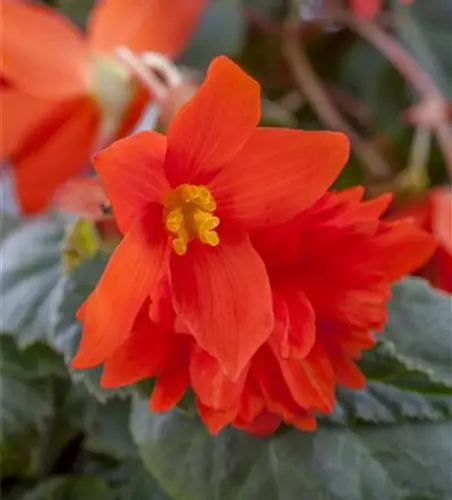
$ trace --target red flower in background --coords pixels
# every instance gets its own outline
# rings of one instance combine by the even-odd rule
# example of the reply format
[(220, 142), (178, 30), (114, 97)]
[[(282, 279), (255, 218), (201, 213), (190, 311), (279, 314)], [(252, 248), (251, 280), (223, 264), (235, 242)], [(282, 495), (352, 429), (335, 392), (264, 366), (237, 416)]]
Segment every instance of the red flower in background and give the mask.
[(378, 220), (392, 198), (387, 195), (365, 202), (361, 201), (363, 189), (356, 188), (347, 191), (325, 194), (323, 198), (294, 219), (272, 228), (273, 239), (268, 237), (268, 230), (255, 232), (251, 238), (266, 266), (272, 289), (275, 326), (268, 340), (261, 346), (238, 376), (233, 379), (227, 377), (216, 359), (200, 347), (173, 309), (171, 289), (167, 280), (162, 281), (152, 303), (148, 299), (143, 305), (128, 338), (105, 360), (102, 381), (103, 387), (117, 387), (155, 376), (156, 380), (150, 402), (150, 411), (167, 411), (175, 405), (189, 388), (193, 390), (201, 418), (212, 434), (229, 424), (257, 435), (271, 434), (284, 422), (304, 430), (313, 430), (316, 426), (315, 412), (328, 413), (333, 409), (336, 385), (357, 389), (363, 388), (365, 380), (355, 364), (362, 352), (374, 345), (373, 332), (382, 328), (386, 318), (386, 304), (390, 294), (390, 284), (423, 264), (433, 252), (436, 244), (433, 237), (416, 227), (411, 219), (388, 222)]
[(435, 236), (439, 243), (439, 245), (431, 260), (417, 273), (430, 281), (432, 285), (447, 292), (452, 293), (452, 188), (448, 187), (437, 187), (432, 189), (425, 195), (418, 199), (398, 208), (393, 212), (392, 217), (396, 218), (407, 217), (412, 217), (418, 225)]
[(122, 44), (134, 51), (155, 51), (174, 58), (183, 49), (206, 4), (206, 0), (172, 0), (136, 0), (129, 2), (122, 0), (110, 0), (98, 1), (91, 14), (86, 37), (66, 19), (51, 8), (22, 0), (2, 0), (1, 70), (2, 82), (1, 111), (1, 158), (12, 161), (18, 199), (24, 213), (35, 213), (48, 205), (56, 189), (68, 179), (82, 172), (88, 164), (90, 155), (101, 142), (126, 134), (137, 121), (148, 99), (147, 93), (140, 89), (129, 73), (114, 58), (114, 49)]
[(260, 87), (227, 58), (220, 57), (211, 64), (206, 81), (191, 100), (181, 108), (169, 127), (167, 138), (155, 132), (144, 132), (122, 140), (94, 157), (93, 163), (103, 182), (119, 226), (125, 237), (114, 253), (98, 285), (82, 308), (83, 334), (79, 350), (73, 362), (75, 368), (94, 366), (104, 361), (129, 338), (136, 319), (146, 301), (155, 299), (157, 283), (165, 276), (169, 277), (170, 293), (176, 310), (196, 343), (212, 355), (231, 378), (239, 376), (255, 352), (270, 337), (274, 322), (270, 283), (264, 264), (250, 241), (249, 232), (290, 220), (318, 199), (332, 183), (346, 162), (350, 144), (343, 134), (331, 132), (309, 132), (285, 129), (256, 128), (260, 117)]
[[(382, 10), (383, 4), (383, 0), (348, 0), (350, 7), (356, 16), (362, 19), (370, 20)], [(409, 4), (414, 0), (398, 0), (404, 4)]]

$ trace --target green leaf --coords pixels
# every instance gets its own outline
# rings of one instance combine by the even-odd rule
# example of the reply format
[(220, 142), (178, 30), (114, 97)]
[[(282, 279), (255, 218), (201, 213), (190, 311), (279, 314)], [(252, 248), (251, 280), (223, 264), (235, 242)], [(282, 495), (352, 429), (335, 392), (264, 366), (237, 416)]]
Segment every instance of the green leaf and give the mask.
[(29, 366), (30, 352), (26, 350), (22, 352), (18, 350), (12, 338), (4, 337), (1, 340), (0, 385), (1, 389), (0, 410), (0, 463), (3, 477), (13, 474), (33, 474), (38, 469), (36, 450), (40, 440), (40, 433), (47, 421), (51, 419), (54, 409), (54, 398), (52, 381), (47, 377), (48, 371), (39, 370), (39, 359)]
[(114, 470), (114, 474), (111, 475), (109, 483), (115, 494), (118, 500), (169, 500), (169, 498), (157, 482), (143, 466), (140, 460), (130, 460), (123, 463)]
[[(81, 326), (75, 317), (78, 309), (94, 288), (100, 277), (108, 260), (108, 254), (100, 253), (93, 257), (83, 262), (69, 275), (61, 275), (55, 294), (54, 306), (51, 312), (49, 342), (53, 348), (64, 356), (65, 362), (69, 365), (77, 349), (81, 334)], [(88, 370), (70, 370), (70, 374), (73, 380), (83, 382), (87, 388), (99, 401), (104, 402), (117, 395), (124, 396), (127, 392), (123, 390), (101, 389), (99, 383), (101, 372), (101, 367)]]
[(130, 400), (125, 400), (113, 399), (104, 404), (97, 404), (92, 412), (92, 417), (87, 425), (86, 432), (85, 447), (92, 452), (104, 454), (119, 460), (138, 457), (137, 449), (131, 437), (129, 428)]
[(60, 275), (60, 247), (64, 234), (64, 225), (62, 220), (53, 215), (29, 221), (20, 225), (17, 229), (10, 231), (2, 241), (0, 248), (2, 259), (2, 278), (0, 282), (0, 294), (2, 298), (2, 332), (14, 333), (19, 346), (24, 347), (28, 346), (39, 340), (45, 340), (49, 329), (49, 317), (56, 286)]
[(62, 476), (49, 479), (36, 487), (23, 496), (23, 500), (114, 500), (113, 493), (104, 480), (100, 478), (69, 476), (66, 477)]
[(231, 56), (239, 54), (245, 41), (245, 21), (242, 0), (211, 0), (200, 21), (199, 26), (181, 60), (182, 64), (197, 67), (201, 69), (206, 69), (214, 57), (222, 54)]
[(216, 437), (210, 436), (198, 419), (190, 419), (175, 413), (160, 415), (150, 415), (146, 401), (135, 399), (132, 417), (132, 431), (146, 467), (173, 497), (188, 500), (252, 500), (256, 499), (303, 500), (327, 499), (336, 500), (363, 500), (404, 499), (422, 497), (445, 500), (450, 493), (450, 423), (408, 424), (380, 427), (358, 426), (354, 429), (322, 427), (315, 433), (304, 433), (291, 429), (277, 436), (260, 440), (228, 428)]
[(392, 290), (393, 296), (389, 304), (389, 319), (382, 335), (386, 342), (391, 342), (394, 347), (393, 356), (409, 370), (424, 374), (432, 384), (438, 384), (452, 390), (452, 352), (451, 347), (452, 296), (434, 289), (424, 280), (417, 278), (408, 278), (395, 285)]

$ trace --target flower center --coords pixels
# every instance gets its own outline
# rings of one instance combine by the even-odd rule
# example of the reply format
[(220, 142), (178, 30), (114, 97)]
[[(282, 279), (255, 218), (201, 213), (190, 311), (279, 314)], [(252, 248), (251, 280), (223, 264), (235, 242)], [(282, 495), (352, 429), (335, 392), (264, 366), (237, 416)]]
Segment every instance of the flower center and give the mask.
[(164, 220), (166, 228), (173, 238), (172, 245), (175, 252), (179, 255), (184, 255), (187, 250), (187, 245), (189, 241), (197, 238), (203, 243), (210, 246), (217, 246), (220, 240), (217, 232), (213, 230), (219, 225), (220, 219), (212, 214), (216, 209), (216, 203), (209, 189), (202, 185), (199, 186), (187, 184), (183, 184), (170, 192), (165, 201)]

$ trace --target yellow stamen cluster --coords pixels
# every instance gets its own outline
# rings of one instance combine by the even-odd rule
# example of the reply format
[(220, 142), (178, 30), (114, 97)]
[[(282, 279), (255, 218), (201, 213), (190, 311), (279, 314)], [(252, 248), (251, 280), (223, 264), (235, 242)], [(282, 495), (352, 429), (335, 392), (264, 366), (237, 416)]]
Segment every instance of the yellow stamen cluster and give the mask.
[(210, 246), (217, 246), (219, 243), (219, 237), (216, 231), (213, 230), (219, 225), (220, 219), (212, 214), (216, 209), (216, 203), (210, 191), (207, 187), (187, 184), (182, 184), (171, 192), (168, 196), (165, 202), (164, 218), (165, 226), (168, 231), (173, 237), (172, 246), (177, 255), (184, 255), (187, 250), (187, 246), (190, 241), (197, 238), (203, 243)]

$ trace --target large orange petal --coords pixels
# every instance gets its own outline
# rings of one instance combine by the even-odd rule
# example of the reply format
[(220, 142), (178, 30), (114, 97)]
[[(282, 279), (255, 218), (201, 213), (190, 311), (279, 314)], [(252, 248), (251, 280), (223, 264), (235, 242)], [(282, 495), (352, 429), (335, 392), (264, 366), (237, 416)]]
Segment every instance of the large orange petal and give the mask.
[(218, 360), (226, 376), (235, 379), (243, 370), (255, 352), (269, 336), (273, 327), (272, 299), (270, 285), (264, 264), (252, 246), (247, 236), (237, 230), (224, 230), (220, 235), (220, 243), (216, 248), (209, 247), (197, 241), (190, 242), (187, 254), (183, 256), (172, 254), (170, 262), (171, 279), (175, 308), (187, 325), (200, 346)]
[(131, 333), (127, 340), (119, 347), (115, 350), (111, 356), (107, 358), (104, 364), (102, 377), (100, 382), (102, 387), (118, 387), (130, 384), (140, 380), (154, 376), (161, 366), (168, 347), (168, 343), (170, 339), (170, 333), (166, 330), (155, 324), (149, 319), (149, 304), (145, 302), (136, 319)]
[(320, 198), (332, 184), (344, 166), (349, 156), (349, 141), (345, 135), (335, 132), (317, 132), (286, 129), (257, 128), (232, 162), (226, 165), (210, 185), (214, 196), (219, 205), (218, 213), (226, 217), (239, 218), (251, 226), (265, 226), (271, 224), (278, 224), (291, 219)]
[(125, 232), (133, 221), (136, 216), (143, 212), (150, 203), (162, 203), (165, 191), (170, 188), (163, 173), (163, 163), (166, 150), (166, 137), (156, 132), (144, 131), (118, 141), (94, 156), (92, 160), (94, 167), (99, 174), (113, 208), (114, 213), (121, 231)]
[(198, 346), (193, 349), (190, 365), (191, 384), (195, 393), (202, 404), (214, 410), (220, 410), (224, 411), (240, 404), (241, 396), (247, 376), (248, 370), (246, 369), (241, 373), (237, 380), (233, 381), (225, 376), (218, 361), (205, 351)]
[[(152, 292), (165, 268), (165, 260), (167, 249), (167, 238), (159, 228), (161, 211), (156, 210), (154, 214), (149, 213), (147, 217), (132, 227), (115, 250), (94, 292), (90, 295), (83, 310), (83, 333), (78, 351), (72, 362), (73, 368), (86, 368), (97, 365), (106, 359), (120, 346), (125, 342), (130, 335), (137, 316), (145, 300)], [(148, 234), (144, 238), (143, 225), (148, 229)]]
[(69, 21), (54, 9), (28, 1), (16, 0), (2, 0), (1, 10), (2, 20), (1, 73), (16, 87), (37, 97), (59, 99), (84, 93), (90, 76), (90, 57), (82, 35)]
[(16, 189), (20, 206), (25, 213), (36, 213), (46, 208), (50, 203), (57, 188), (70, 178), (80, 173), (88, 164), (90, 155), (95, 144), (99, 121), (99, 112), (94, 102), (88, 99), (81, 98), (61, 103), (56, 106), (41, 120), (36, 128), (30, 129), (21, 146), (11, 157), (14, 170)]
[(53, 107), (53, 103), (35, 98), (13, 89), (1, 89), (0, 96), (0, 158), (4, 159), (10, 155), (21, 146), (22, 142), (26, 137), (31, 128)]
[(172, 58), (176, 57), (184, 48), (192, 32), (196, 26), (200, 16), (207, 3), (207, 0), (134, 0), (130, 2), (122, 0), (100, 0), (92, 12), (88, 28), (88, 37), (90, 45), (94, 50), (112, 53), (116, 47), (123, 45), (136, 52), (151, 51), (162, 53)]
[(173, 185), (184, 183), (205, 183), (210, 176), (236, 155), (259, 122), (260, 114), (259, 84), (226, 57), (218, 57), (211, 63), (206, 80), (194, 96), (180, 110), (168, 128), (168, 150), (166, 162), (167, 175)]

